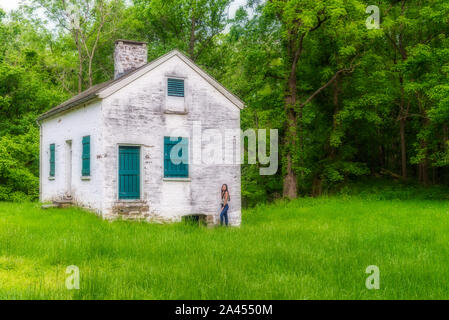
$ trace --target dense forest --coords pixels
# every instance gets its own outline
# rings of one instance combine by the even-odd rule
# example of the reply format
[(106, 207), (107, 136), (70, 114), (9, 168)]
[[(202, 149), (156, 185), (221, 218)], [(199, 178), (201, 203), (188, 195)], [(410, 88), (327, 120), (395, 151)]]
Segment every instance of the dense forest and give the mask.
[[(326, 0), (251, 0), (232, 17), (227, 17), (231, 0), (91, 0), (29, 0), (17, 10), (7, 14), (0, 9), (0, 200), (35, 200), (38, 194), (38, 157), (39, 135), (36, 117), (41, 113), (89, 87), (113, 77), (113, 48), (115, 39), (131, 39), (148, 42), (149, 61), (175, 48), (181, 50), (244, 101), (247, 107), (242, 111), (242, 128), (278, 128), (280, 141), (280, 168), (275, 176), (260, 176), (257, 165), (242, 166), (242, 194), (246, 205), (279, 197), (317, 196), (337, 189), (348, 181), (367, 176), (384, 176), (425, 185), (449, 183), (449, 2), (445, 0)], [(370, 16), (374, 12), (366, 9), (373, 5), (379, 8), (380, 23), (378, 27)]]

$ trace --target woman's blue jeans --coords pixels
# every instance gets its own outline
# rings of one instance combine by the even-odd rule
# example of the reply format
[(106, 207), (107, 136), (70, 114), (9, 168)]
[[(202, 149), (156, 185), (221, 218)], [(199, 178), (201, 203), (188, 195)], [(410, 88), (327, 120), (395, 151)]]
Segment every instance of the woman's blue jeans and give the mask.
[(223, 218), (224, 218), (226, 226), (228, 225), (228, 209), (229, 207), (227, 203), (222, 209), (221, 213), (220, 214), (220, 224), (223, 225)]

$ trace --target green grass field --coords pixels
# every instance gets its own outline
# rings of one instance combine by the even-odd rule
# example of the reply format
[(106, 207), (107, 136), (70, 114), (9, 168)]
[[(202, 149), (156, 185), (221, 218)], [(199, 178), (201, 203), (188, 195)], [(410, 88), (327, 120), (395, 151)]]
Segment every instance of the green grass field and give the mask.
[[(244, 211), (242, 228), (208, 228), (184, 224), (160, 225), (124, 221), (108, 222), (79, 209), (57, 209), (41, 210), (38, 203), (0, 203), (0, 299), (449, 299), (449, 202), (436, 200), (373, 200), (342, 196), (315, 199), (307, 198), (291, 202), (280, 202)], [(369, 264), (380, 267), (380, 290), (369, 290), (365, 288), (366, 268)], [(71, 264), (80, 268), (80, 290), (65, 289), (66, 269)]]

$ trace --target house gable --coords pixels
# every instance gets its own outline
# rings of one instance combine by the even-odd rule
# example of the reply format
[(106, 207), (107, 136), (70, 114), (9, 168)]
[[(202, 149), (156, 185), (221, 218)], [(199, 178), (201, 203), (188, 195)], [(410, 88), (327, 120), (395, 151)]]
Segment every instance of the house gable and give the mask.
[(146, 65), (119, 81), (107, 87), (102, 89), (98, 93), (99, 98), (105, 98), (124, 87), (130, 84), (152, 70), (174, 57), (177, 57), (187, 65), (224, 96), (238, 108), (243, 109), (244, 107), (244, 103), (208, 74), (182, 53), (177, 50), (173, 50)]
[(82, 103), (88, 103), (96, 99), (102, 99), (107, 97), (124, 87), (130, 84), (152, 70), (156, 68), (172, 58), (177, 57), (197, 73), (206, 81), (233, 104), (240, 109), (244, 109), (244, 103), (236, 96), (229, 91), (211, 76), (178, 50), (174, 50), (135, 70), (117, 79), (98, 84), (88, 89), (66, 101), (42, 114), (36, 119), (40, 121), (64, 111), (69, 111)]

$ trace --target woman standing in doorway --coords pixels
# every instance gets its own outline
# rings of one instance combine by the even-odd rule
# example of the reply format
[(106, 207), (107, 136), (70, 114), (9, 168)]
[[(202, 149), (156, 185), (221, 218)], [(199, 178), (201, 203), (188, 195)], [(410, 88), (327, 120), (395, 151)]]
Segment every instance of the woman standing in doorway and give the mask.
[(230, 198), (227, 184), (223, 184), (221, 188), (221, 198), (222, 200), (221, 205), (222, 209), (220, 215), (220, 225), (223, 225), (223, 218), (225, 221), (226, 227), (228, 224), (228, 213), (229, 206), (228, 202), (230, 201)]

